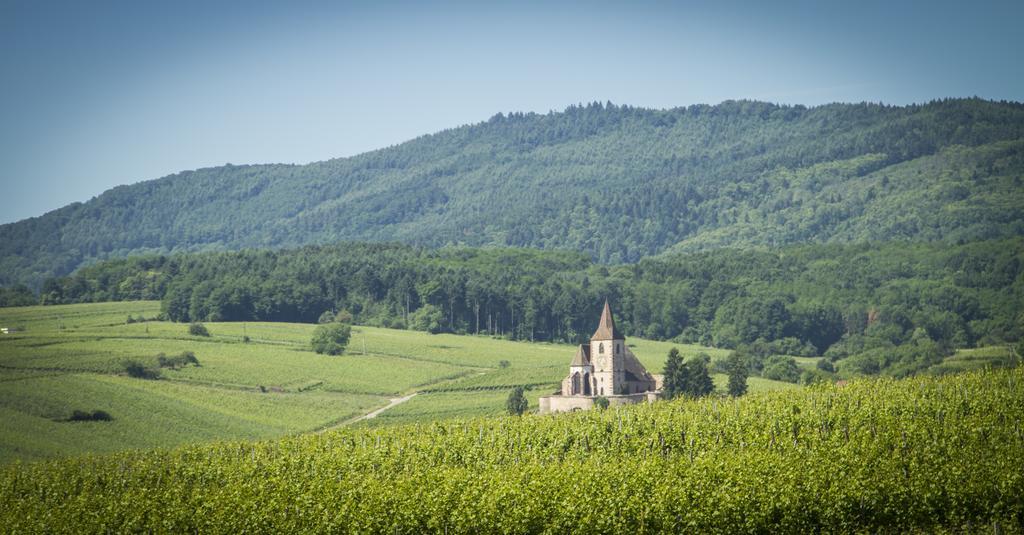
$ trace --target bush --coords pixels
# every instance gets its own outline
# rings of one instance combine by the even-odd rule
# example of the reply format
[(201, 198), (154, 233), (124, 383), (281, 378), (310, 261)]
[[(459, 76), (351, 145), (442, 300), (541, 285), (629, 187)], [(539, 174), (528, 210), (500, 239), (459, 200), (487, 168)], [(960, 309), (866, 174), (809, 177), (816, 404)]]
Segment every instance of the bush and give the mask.
[(610, 404), (609, 400), (603, 396), (598, 396), (594, 401), (594, 406), (600, 410), (604, 410), (608, 408)]
[(800, 379), (800, 383), (806, 385), (811, 385), (819, 383), (829, 383), (832, 379), (832, 375), (823, 371), (815, 369), (816, 370), (806, 370), (802, 372)]
[(190, 324), (188, 331), (190, 335), (197, 336), (201, 336), (208, 337), (211, 335), (203, 323), (194, 322)]
[(331, 323), (335, 321), (335, 315), (333, 311), (328, 310), (322, 313), (319, 317), (317, 323), (320, 324), (326, 324)]
[(123, 366), (126, 372), (130, 377), (153, 380), (160, 378), (160, 370), (152, 368), (136, 360), (128, 360), (123, 362)]
[(525, 396), (523, 387), (516, 387), (510, 394), (507, 400), (506, 407), (509, 414), (514, 415), (522, 415), (528, 408), (528, 401)]
[(410, 325), (412, 329), (429, 333), (434, 334), (441, 332), (444, 319), (444, 313), (439, 307), (428, 304), (415, 311), (410, 317)]
[(504, 368), (509, 368), (511, 365), (510, 361), (506, 360), (500, 360), (498, 364), (499, 368), (506, 369)]
[(340, 323), (351, 324), (353, 321), (353, 314), (345, 308), (335, 314), (334, 321)]
[(186, 351), (177, 356), (167, 357), (163, 354), (156, 355), (159, 367), (164, 368), (169, 368), (178, 369), (187, 365), (191, 364), (197, 367), (200, 365), (194, 353), (190, 351)]
[(332, 323), (318, 326), (314, 331), (311, 341), (311, 347), (318, 354), (338, 355), (342, 354), (351, 336), (351, 328), (349, 325), (340, 323)]
[(763, 371), (762, 376), (768, 379), (796, 383), (800, 380), (801, 375), (801, 371), (795, 360), (791, 357), (780, 356), (776, 355), (768, 358)]
[(111, 415), (105, 411), (100, 410), (96, 410), (90, 413), (86, 411), (74, 410), (71, 415), (66, 421), (112, 421), (113, 419)]

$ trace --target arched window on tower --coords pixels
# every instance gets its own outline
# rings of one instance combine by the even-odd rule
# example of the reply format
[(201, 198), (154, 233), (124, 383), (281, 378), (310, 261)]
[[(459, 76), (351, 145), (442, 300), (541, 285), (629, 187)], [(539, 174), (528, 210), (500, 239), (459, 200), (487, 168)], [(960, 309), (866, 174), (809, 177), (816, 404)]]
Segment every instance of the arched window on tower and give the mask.
[(604, 354), (604, 350), (603, 343), (599, 343), (599, 345), (598, 350), (599, 354)]

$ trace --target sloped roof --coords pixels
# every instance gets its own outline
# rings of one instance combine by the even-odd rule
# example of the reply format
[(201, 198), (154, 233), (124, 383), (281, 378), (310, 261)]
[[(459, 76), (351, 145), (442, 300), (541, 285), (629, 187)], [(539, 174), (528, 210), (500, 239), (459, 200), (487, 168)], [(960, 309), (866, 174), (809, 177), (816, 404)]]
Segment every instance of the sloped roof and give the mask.
[(626, 347), (624, 358), (624, 367), (627, 375), (632, 374), (638, 380), (653, 380), (653, 376), (649, 373), (635, 355)]
[(598, 327), (590, 340), (624, 340), (624, 336), (617, 330), (610, 308), (609, 303), (606, 298)]
[(589, 345), (581, 344), (578, 348), (577, 352), (570, 365), (571, 366), (584, 366), (591, 365), (591, 362), (589, 352)]

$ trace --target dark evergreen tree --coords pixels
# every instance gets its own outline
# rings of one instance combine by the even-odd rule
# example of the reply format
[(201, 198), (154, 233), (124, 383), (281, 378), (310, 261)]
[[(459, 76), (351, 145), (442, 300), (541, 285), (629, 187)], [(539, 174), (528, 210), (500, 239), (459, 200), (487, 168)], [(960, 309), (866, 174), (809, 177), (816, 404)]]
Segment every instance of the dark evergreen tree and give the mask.
[(747, 379), (749, 371), (749, 365), (745, 356), (741, 352), (733, 351), (726, 360), (726, 367), (728, 375), (728, 392), (730, 396), (737, 397), (744, 395), (748, 390)]
[(686, 370), (685, 375), (686, 386), (685, 389), (685, 394), (692, 397), (701, 397), (712, 394), (715, 388), (708, 367), (710, 360), (708, 355), (701, 353), (688, 360), (682, 368)]
[(683, 393), (687, 382), (687, 380), (684, 374), (686, 370), (683, 364), (683, 360), (680, 355), (678, 349), (672, 347), (667, 356), (663, 372), (663, 383), (662, 392), (664, 397), (668, 399), (672, 399)]

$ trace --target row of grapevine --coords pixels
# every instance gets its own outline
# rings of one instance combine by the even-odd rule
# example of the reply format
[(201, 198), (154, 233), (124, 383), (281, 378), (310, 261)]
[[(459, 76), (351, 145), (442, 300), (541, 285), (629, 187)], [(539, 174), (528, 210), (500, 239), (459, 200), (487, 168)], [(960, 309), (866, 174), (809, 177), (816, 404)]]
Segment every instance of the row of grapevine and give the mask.
[(941, 377), (920, 377), (900, 381), (881, 379), (746, 396), (738, 399), (709, 398), (563, 415), (476, 419), (369, 429), (350, 429), (259, 443), (227, 443), (13, 465), (0, 472), (0, 524), (15, 532), (139, 531), (461, 533), (549, 533), (897, 531), (979, 530), (1021, 531), (1024, 520), (1024, 370), (1018, 368)]

